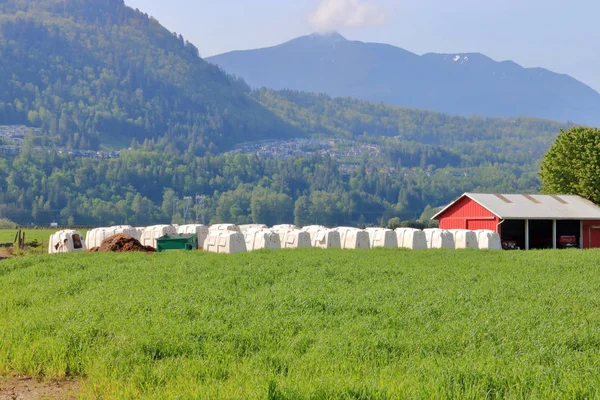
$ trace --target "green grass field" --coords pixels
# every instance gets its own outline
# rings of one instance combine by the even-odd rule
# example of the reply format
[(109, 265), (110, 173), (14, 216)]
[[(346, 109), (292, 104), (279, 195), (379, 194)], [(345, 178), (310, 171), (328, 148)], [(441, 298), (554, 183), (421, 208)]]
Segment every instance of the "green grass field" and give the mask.
[(260, 252), (227, 256), (202, 253), (122, 254), (76, 254), (12, 259), (0, 263), (0, 373), (15, 373), (51, 378), (70, 377), (82, 380), (81, 398), (349, 399), (444, 398), (562, 398), (579, 399), (600, 397), (600, 251), (485, 252), (471, 251), (432, 251), (412, 252), (400, 250), (345, 251), (308, 249), (297, 251)]
[[(43, 241), (47, 243), (51, 235), (58, 230), (40, 229), (39, 230), (33, 229), (24, 229), (26, 236), (26, 241), (28, 242), (36, 240), (41, 243)], [(4, 229), (0, 231), (0, 243), (4, 243), (13, 242), (15, 238), (17, 230), (15, 229)]]

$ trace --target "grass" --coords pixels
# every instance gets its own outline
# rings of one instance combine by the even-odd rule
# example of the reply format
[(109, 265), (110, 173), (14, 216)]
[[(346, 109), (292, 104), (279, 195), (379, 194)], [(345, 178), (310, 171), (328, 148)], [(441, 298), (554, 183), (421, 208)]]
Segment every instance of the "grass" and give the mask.
[[(29, 242), (35, 240), (41, 243), (43, 241), (47, 243), (49, 239), (52, 234), (59, 230), (41, 229), (24, 229), (26, 236), (26, 241)], [(17, 230), (15, 229), (0, 229), (0, 243), (11, 243), (15, 240)]]
[(600, 251), (483, 252), (473, 251), (434, 251), (412, 252), (400, 250), (345, 251), (308, 249), (295, 251), (260, 252), (227, 256), (202, 253), (122, 254), (73, 254), (13, 259), (0, 263), (0, 373), (16, 373), (53, 378), (71, 377), (82, 380), (82, 398), (356, 399), (435, 398), (591, 398), (600, 397)]

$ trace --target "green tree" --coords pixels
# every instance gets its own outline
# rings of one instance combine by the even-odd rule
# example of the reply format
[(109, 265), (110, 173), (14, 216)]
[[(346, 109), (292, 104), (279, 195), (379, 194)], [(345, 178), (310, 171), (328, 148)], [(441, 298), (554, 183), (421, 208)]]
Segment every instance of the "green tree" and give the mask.
[(401, 226), (401, 222), (399, 218), (395, 217), (388, 221), (388, 226), (387, 224), (388, 229), (392, 229), (394, 230), (400, 227)]
[(310, 202), (307, 196), (301, 196), (296, 200), (294, 210), (294, 224), (298, 226), (303, 226), (310, 223), (310, 213), (309, 209), (310, 205)]
[(600, 205), (600, 130), (593, 128), (576, 127), (566, 131), (562, 130), (555, 142), (543, 158), (540, 167), (540, 177), (543, 184), (542, 193), (573, 194), (581, 196)]
[(423, 223), (427, 224), (430, 222), (432, 217), (436, 215), (440, 210), (441, 212), (441, 208), (433, 208), (428, 204), (425, 208), (419, 219), (419, 221), (423, 222)]
[(5, 218), (0, 218), (0, 229), (15, 229), (17, 225), (13, 222)]

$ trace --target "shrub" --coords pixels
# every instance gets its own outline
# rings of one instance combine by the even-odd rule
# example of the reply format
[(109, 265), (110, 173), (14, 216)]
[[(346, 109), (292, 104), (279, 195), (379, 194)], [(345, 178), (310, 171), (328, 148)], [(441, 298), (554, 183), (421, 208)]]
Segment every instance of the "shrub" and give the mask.
[(401, 227), (401, 223), (400, 219), (396, 217), (389, 220), (388, 225), (388, 229), (390, 229), (394, 230), (397, 228)]
[(17, 224), (13, 222), (8, 219), (4, 218), (0, 218), (0, 229), (16, 229), (17, 225)]

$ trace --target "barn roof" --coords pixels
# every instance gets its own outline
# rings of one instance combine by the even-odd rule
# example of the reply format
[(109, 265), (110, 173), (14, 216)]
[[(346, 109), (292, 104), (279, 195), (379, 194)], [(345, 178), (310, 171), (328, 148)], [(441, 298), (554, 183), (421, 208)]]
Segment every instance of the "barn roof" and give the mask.
[(576, 220), (600, 220), (600, 208), (593, 203), (579, 196), (573, 195), (538, 195), (516, 194), (499, 194), (465, 193), (465, 194), (438, 213), (431, 219), (437, 219), (453, 206), (456, 202), (465, 197), (469, 198), (500, 218), (503, 219), (539, 219)]

